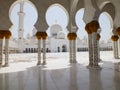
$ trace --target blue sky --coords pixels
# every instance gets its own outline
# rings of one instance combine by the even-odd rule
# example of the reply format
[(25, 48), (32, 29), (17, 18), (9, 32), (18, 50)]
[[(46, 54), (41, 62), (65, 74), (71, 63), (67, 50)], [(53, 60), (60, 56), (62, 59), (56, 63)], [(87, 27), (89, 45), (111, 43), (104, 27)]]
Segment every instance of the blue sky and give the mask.
[[(57, 6), (53, 6), (55, 7), (51, 7), (46, 13), (46, 20), (49, 26), (53, 25), (54, 24), (57, 22), (62, 27), (64, 32), (66, 33), (67, 29), (66, 31), (67, 22), (68, 24), (67, 16), (63, 9)], [(32, 7), (33, 6), (27, 3), (25, 3), (24, 8), (25, 15), (24, 20), (24, 37), (25, 37), (27, 33), (32, 34), (32, 31), (35, 23), (37, 19), (37, 11)], [(101, 28), (101, 40), (106, 40), (110, 39), (110, 32), (111, 34), (110, 27), (110, 22), (108, 17), (106, 16), (108, 15), (102, 14), (101, 13), (99, 20), (99, 21)], [(75, 16), (76, 23), (79, 29), (78, 29), (77, 33), (79, 38), (81, 39), (85, 36), (87, 36), (87, 34), (85, 30), (84, 31), (85, 24), (82, 18), (83, 18), (84, 10), (83, 8), (82, 10), (79, 10), (76, 14), (76, 18)], [(18, 14), (20, 7), (18, 3), (17, 5), (15, 5), (11, 13), (11, 17), (13, 24), (12, 33), (14, 37), (18, 37), (18, 24), (19, 18), (17, 12)]]

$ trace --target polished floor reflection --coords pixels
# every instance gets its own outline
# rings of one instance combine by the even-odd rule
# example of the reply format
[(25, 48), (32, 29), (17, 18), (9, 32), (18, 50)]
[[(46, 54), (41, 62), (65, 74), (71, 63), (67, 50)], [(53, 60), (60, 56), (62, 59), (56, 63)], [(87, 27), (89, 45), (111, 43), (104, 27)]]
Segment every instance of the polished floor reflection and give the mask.
[(59, 59), (56, 59), (54, 55), (53, 56), (49, 56), (50, 59), (50, 57), (54, 60), (49, 60), (47, 65), (43, 66), (36, 66), (36, 61), (28, 62), (11, 63), (10, 67), (2, 68), (0, 70), (0, 90), (120, 90), (120, 65), (119, 60), (110, 59), (108, 60), (104, 58), (104, 59), (101, 63), (100, 61), (100, 65), (102, 68), (101, 70), (93, 69), (87, 69), (86, 67), (87, 63), (86, 62), (88, 61), (82, 60), (84, 57), (84, 56), (78, 59), (80, 59), (77, 64), (69, 64), (67, 58), (61, 56), (61, 59), (59, 56)]

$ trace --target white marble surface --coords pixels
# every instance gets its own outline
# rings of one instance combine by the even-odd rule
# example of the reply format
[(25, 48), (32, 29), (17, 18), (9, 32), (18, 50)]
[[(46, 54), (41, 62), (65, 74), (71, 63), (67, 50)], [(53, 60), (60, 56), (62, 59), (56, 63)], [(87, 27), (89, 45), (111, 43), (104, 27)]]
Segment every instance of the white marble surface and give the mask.
[(104, 60), (100, 63), (99, 63), (102, 68), (102, 70), (88, 69), (86, 67), (88, 64), (88, 52), (79, 52), (81, 53), (77, 53), (77, 59), (78, 63), (76, 64), (69, 64), (69, 53), (55, 54), (47, 54), (47, 65), (43, 66), (36, 66), (37, 62), (37, 54), (21, 54), (23, 55), (15, 54), (11, 54), (10, 57), (11, 62), (9, 67), (0, 68), (0, 90), (120, 90), (120, 63), (119, 65), (120, 60), (119, 59), (117, 60), (113, 59), (112, 52), (101, 52), (101, 59)]

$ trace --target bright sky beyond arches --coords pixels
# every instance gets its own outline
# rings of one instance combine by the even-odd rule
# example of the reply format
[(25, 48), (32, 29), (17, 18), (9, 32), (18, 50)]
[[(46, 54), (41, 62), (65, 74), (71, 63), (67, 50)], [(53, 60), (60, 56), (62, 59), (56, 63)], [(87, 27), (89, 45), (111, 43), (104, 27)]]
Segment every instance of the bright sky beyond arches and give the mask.
[[(61, 25), (63, 29), (65, 29), (65, 28), (67, 24), (67, 18), (66, 14), (63, 9), (58, 6), (54, 6), (47, 11), (46, 12), (46, 18), (49, 25), (50, 26), (56, 23), (56, 22)], [(33, 6), (28, 3), (25, 3), (24, 9), (25, 15), (24, 20), (25, 18), (24, 23), (24, 36), (25, 38), (27, 33), (29, 33), (31, 35), (32, 35), (32, 31), (34, 26), (33, 26), (37, 19), (37, 10), (36, 12), (35, 8), (31, 7)], [(100, 15), (99, 21), (101, 28), (101, 40), (106, 40), (110, 39), (110, 35), (111, 31), (110, 21), (106, 14), (105, 15), (104, 13)], [(78, 27), (79, 28), (77, 32), (78, 36), (81, 39), (85, 37), (83, 36), (87, 36), (87, 34), (84, 29), (85, 25), (85, 24), (82, 18), (83, 18), (84, 10), (85, 9), (83, 9), (79, 10), (76, 14), (76, 18), (75, 16), (76, 23)], [(13, 24), (14, 24), (12, 29), (12, 33), (14, 37), (18, 37), (18, 22), (19, 18), (17, 12), (18, 14), (19, 10), (20, 7), (18, 3), (17, 5), (15, 5), (12, 11), (11, 16)], [(65, 32), (68, 30), (64, 30), (62, 30)]]

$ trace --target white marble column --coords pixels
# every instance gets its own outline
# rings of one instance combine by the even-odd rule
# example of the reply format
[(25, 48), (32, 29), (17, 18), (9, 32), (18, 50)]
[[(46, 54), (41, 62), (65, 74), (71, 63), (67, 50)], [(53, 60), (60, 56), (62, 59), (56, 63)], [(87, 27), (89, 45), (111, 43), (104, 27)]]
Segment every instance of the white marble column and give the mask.
[(46, 40), (43, 39), (43, 63), (41, 64), (45, 65), (46, 63)]
[(113, 41), (113, 52), (114, 58), (116, 58), (116, 54), (115, 47), (115, 41)]
[(98, 50), (98, 62), (100, 62), (101, 61), (100, 56), (100, 51), (99, 40), (97, 40), (97, 44)]
[(116, 58), (119, 59), (119, 52), (118, 41), (116, 41), (116, 48), (117, 46), (116, 51)]
[(118, 48), (118, 42), (116, 41), (114, 41), (114, 49), (115, 59), (119, 59)]
[(93, 66), (93, 49), (92, 45), (93, 47), (92, 42), (92, 34), (88, 34), (88, 43), (89, 47), (88, 45), (89, 55), (89, 65), (90, 67)]
[(92, 41), (93, 45), (93, 49), (94, 59), (94, 63), (93, 63), (95, 67), (96, 67), (100, 66), (98, 64), (98, 52), (97, 39), (97, 32), (93, 32), (92, 35), (93, 43)]
[(113, 48), (114, 58), (117, 59), (118, 59), (118, 54), (117, 56), (118, 52), (117, 45), (117, 41), (113, 41)]
[(119, 53), (119, 57), (120, 55), (120, 37), (119, 35), (118, 46), (119, 44), (118, 48), (119, 52), (118, 50)]
[(73, 48), (72, 50), (73, 54), (72, 52), (73, 61), (71, 62), (76, 63), (77, 62), (76, 59), (76, 40), (72, 40), (73, 47), (71, 48)]
[(72, 40), (69, 40), (69, 55), (70, 53), (69, 57), (70, 61), (69, 61), (71, 64), (73, 59), (72, 54)]
[(5, 65), (3, 66), (9, 66), (9, 39), (6, 38), (5, 41)]
[(41, 63), (41, 39), (38, 39), (38, 60), (37, 65), (40, 65)]
[(76, 33), (78, 29), (77, 26), (72, 26), (71, 29), (72, 37), (71, 35), (72, 39), (72, 41), (71, 39), (72, 43), (71, 46), (72, 44), (71, 48), (72, 52), (71, 50), (72, 54), (72, 63), (76, 63), (77, 62), (76, 59), (76, 42), (77, 34)]
[(0, 67), (2, 65), (3, 53), (3, 39), (0, 39)]

